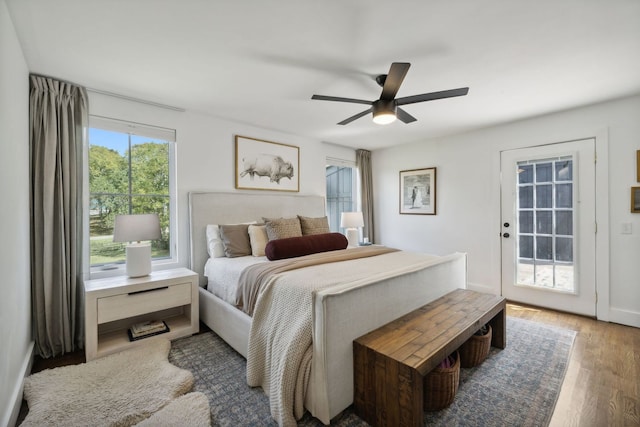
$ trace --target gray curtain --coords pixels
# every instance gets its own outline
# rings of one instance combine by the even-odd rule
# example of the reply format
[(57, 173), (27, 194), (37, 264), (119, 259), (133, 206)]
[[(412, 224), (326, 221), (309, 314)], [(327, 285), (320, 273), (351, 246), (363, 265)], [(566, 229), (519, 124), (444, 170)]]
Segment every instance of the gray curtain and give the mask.
[(88, 121), (88, 100), (85, 88), (43, 76), (30, 75), (30, 111), (31, 233), (31, 262), (32, 318), (36, 353), (45, 358), (83, 349), (84, 339), (82, 265), (82, 169), (83, 147)]
[(372, 178), (371, 151), (360, 149), (356, 151), (356, 165), (358, 169), (361, 187), (361, 203), (364, 222), (363, 237), (368, 237), (370, 242), (375, 243), (374, 226), (373, 199), (373, 183)]

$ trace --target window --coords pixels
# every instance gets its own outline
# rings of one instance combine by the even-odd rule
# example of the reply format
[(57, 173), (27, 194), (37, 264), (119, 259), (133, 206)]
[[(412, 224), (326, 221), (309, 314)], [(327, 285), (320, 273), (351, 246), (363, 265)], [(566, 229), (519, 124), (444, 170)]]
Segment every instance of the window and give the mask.
[(175, 130), (166, 129), (92, 116), (90, 120), (89, 139), (89, 232), (90, 264), (93, 269), (104, 270), (112, 269), (125, 261), (125, 244), (113, 242), (113, 227), (115, 215), (122, 214), (157, 213), (160, 219), (162, 238), (152, 242), (152, 258), (156, 260), (173, 258), (173, 194), (173, 168)]
[[(357, 170), (354, 165), (351, 165), (346, 162), (340, 162), (340, 164), (331, 164), (326, 166), (326, 192), (327, 214), (331, 232), (340, 232), (340, 221), (342, 212), (350, 212), (358, 210), (357, 195)], [(334, 161), (331, 163), (339, 163)]]

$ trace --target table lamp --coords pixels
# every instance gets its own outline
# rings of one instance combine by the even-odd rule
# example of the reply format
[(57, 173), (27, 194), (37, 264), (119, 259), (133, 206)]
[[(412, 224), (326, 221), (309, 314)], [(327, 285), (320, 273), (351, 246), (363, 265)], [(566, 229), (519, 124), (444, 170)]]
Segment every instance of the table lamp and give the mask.
[(126, 247), (126, 274), (130, 277), (140, 277), (148, 275), (151, 271), (151, 244), (147, 241), (156, 240), (161, 237), (159, 218), (157, 214), (132, 214), (130, 215), (117, 215), (115, 219), (113, 242), (130, 242)]
[(340, 226), (345, 229), (346, 235), (348, 242), (348, 246), (353, 247), (358, 246), (359, 237), (358, 228), (363, 227), (364, 225), (363, 216), (362, 212), (341, 212), (341, 222)]

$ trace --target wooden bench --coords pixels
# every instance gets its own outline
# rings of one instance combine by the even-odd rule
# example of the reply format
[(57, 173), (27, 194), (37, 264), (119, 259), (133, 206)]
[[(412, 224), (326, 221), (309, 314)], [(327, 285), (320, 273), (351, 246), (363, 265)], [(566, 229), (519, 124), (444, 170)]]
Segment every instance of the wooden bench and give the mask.
[(354, 341), (354, 405), (356, 414), (370, 424), (376, 426), (423, 426), (423, 377), (437, 366), (445, 357), (454, 352), (484, 324), (490, 323), (492, 328), (492, 345), (499, 348), (506, 347), (505, 298), (493, 295), (458, 289), (390, 323), (359, 338)]

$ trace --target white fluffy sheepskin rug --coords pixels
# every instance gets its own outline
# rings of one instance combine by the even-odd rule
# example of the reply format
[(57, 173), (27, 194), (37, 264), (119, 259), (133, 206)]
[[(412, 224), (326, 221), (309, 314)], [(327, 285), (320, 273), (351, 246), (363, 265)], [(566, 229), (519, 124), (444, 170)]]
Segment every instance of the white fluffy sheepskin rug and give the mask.
[(211, 423), (210, 408), (207, 396), (200, 392), (192, 392), (179, 397), (157, 412), (137, 425), (135, 427), (175, 427), (179, 426), (198, 427), (209, 427)]
[[(168, 356), (171, 346), (170, 340), (162, 339), (154, 339), (140, 346), (79, 365), (61, 367), (42, 371), (25, 378), (24, 396), (30, 410), (21, 426), (132, 426), (146, 419), (192, 389), (194, 380), (192, 373), (168, 363)], [(209, 417), (208, 401), (205, 415)], [(187, 400), (187, 405), (193, 401)]]

